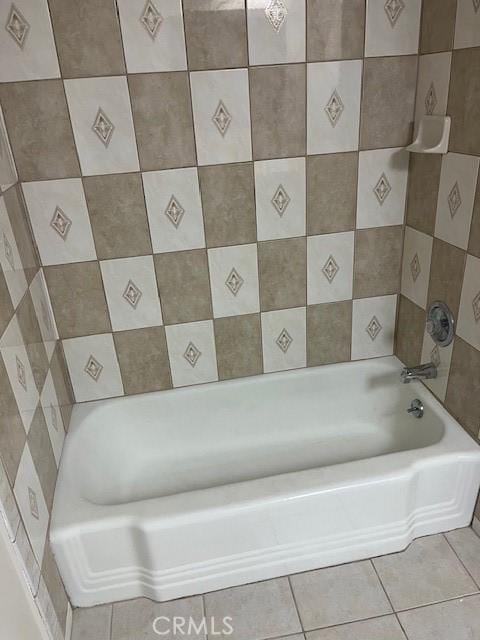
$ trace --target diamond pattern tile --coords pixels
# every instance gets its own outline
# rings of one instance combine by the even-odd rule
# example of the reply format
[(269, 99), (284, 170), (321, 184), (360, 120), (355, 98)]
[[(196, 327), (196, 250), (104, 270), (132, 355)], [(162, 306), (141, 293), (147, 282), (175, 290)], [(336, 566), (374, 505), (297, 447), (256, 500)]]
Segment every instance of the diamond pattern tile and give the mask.
[(475, 321), (478, 322), (476, 323), (480, 322), (480, 290), (479, 292), (475, 297), (472, 302), (473, 309)]
[(5, 26), (7, 31), (19, 47), (23, 48), (29, 32), (30, 26), (27, 20), (16, 6), (12, 4), (7, 22)]
[(103, 110), (99, 108), (94, 122), (92, 126), (92, 129), (104, 145), (106, 147), (108, 147), (114, 132), (115, 127)]
[(165, 211), (165, 214), (175, 228), (178, 228), (182, 220), (185, 213), (185, 210), (175, 196), (172, 194), (171, 198)]
[(327, 261), (322, 269), (322, 271), (329, 283), (332, 283), (339, 270), (339, 266), (332, 255), (330, 255)]
[(373, 190), (376, 197), (380, 205), (383, 205), (390, 193), (392, 189), (390, 184), (384, 172), (380, 177)]
[(193, 368), (197, 363), (199, 359), (202, 354), (192, 341), (188, 345), (184, 354), (184, 357), (187, 361)]
[(475, 13), (478, 13), (480, 9), (480, 0), (472, 0)]
[(283, 25), (287, 17), (287, 8), (282, 0), (271, 0), (265, 9), (265, 14), (268, 21), (271, 25), (275, 32), (279, 32)]
[(16, 269), (15, 268), (15, 264), (13, 254), (13, 250), (9, 241), (5, 233), (3, 233), (3, 237), (4, 253), (7, 260), (12, 270)]
[(66, 240), (70, 229), (72, 225), (72, 221), (64, 212), (58, 205), (54, 212), (53, 216), (51, 220), (50, 225), (64, 241)]
[(293, 339), (286, 329), (284, 328), (281, 332), (276, 341), (276, 343), (283, 353), (286, 353), (290, 347), (293, 341)]
[(449, 194), (448, 198), (448, 202), (450, 213), (453, 220), (460, 207), (462, 203), (462, 200), (458, 183), (456, 181), (453, 187)]
[(282, 217), (288, 206), (291, 200), (288, 194), (281, 183), (277, 189), (271, 201), (272, 205), (273, 205), (280, 217)]
[(87, 373), (96, 383), (101, 375), (103, 369), (103, 365), (95, 359), (93, 355), (90, 356), (84, 369), (85, 373)]
[(39, 510), (37, 497), (35, 491), (30, 487), (28, 487), (28, 494), (30, 507), (30, 511), (32, 515), (35, 519), (39, 520)]
[(222, 136), (225, 136), (232, 120), (232, 118), (223, 102), (224, 101), (220, 101), (214, 114), (212, 120), (215, 125)]
[(384, 6), (385, 11), (392, 28), (394, 28), (401, 14), (405, 8), (405, 4), (403, 0), (387, 0)]
[(236, 296), (244, 283), (243, 279), (234, 267), (232, 269), (225, 283), (227, 287), (231, 292), (235, 296)]
[(325, 111), (332, 127), (336, 127), (340, 119), (345, 108), (341, 98), (335, 89), (325, 107)]
[(376, 341), (375, 340), (381, 331), (382, 327), (379, 321), (376, 316), (373, 316), (368, 325), (366, 328), (366, 330), (372, 341)]
[(416, 252), (410, 264), (410, 268), (413, 280), (415, 282), (419, 276), (421, 272), (421, 267), (418, 255)]
[(19, 382), (24, 389), (26, 391), (27, 391), (27, 387), (26, 372), (25, 367), (21, 360), (20, 360), (18, 356), (16, 356), (16, 360), (17, 378)]
[(123, 294), (123, 298), (135, 309), (139, 302), (142, 295), (141, 291), (135, 284), (132, 280), (129, 280)]
[(432, 82), (428, 90), (425, 100), (425, 111), (426, 115), (433, 115), (435, 108), (437, 105), (438, 101), (435, 89), (434, 83)]
[(144, 9), (140, 18), (142, 24), (146, 30), (149, 35), (154, 41), (156, 37), (163, 21), (163, 18), (153, 2), (151, 0), (147, 0)]

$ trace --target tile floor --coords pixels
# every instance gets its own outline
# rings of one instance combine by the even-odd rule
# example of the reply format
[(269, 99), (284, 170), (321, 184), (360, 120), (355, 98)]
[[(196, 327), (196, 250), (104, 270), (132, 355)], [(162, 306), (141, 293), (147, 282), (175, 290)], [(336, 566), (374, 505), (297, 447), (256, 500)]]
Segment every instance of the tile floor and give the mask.
[[(205, 615), (208, 623), (213, 616), (217, 628), (208, 632), (208, 640), (216, 635), (221, 637), (222, 617), (231, 616), (233, 633), (228, 636), (231, 640), (374, 640), (480, 640), (480, 538), (470, 527), (416, 540), (403, 552), (372, 559), (242, 586), (165, 603), (154, 603), (146, 598), (74, 611), (72, 640), (152, 640), (163, 636), (166, 640), (183, 639), (182, 634), (165, 633), (167, 625), (163, 617), (158, 628), (161, 634), (155, 633), (152, 623), (159, 616), (193, 618), (197, 626)], [(191, 639), (206, 640), (205, 633), (185, 634)]]

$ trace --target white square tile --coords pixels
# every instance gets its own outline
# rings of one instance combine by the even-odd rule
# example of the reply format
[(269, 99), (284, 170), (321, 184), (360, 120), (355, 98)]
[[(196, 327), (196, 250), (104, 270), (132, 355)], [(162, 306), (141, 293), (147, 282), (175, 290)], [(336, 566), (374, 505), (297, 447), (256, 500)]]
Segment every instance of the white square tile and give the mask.
[(15, 538), (20, 521), (20, 516), (12, 490), (11, 490), (9, 481), (1, 459), (0, 457), (0, 516), (3, 520), (5, 524), (9, 538), (12, 542)]
[(67, 100), (71, 118), (73, 131), (83, 175), (92, 175), (139, 171), (139, 164), (129, 94), (126, 77), (101, 77), (70, 80), (64, 81)]
[(455, 30), (454, 45), (455, 49), (480, 46), (480, 6), (477, 0), (457, 0), (457, 9)]
[(372, 228), (376, 227), (403, 224), (404, 219), (409, 163), (409, 153), (402, 149), (395, 148), (359, 152), (358, 188), (357, 195), (357, 228)]
[(418, 50), (422, 0), (367, 0), (366, 29), (365, 53), (366, 57), (417, 54)]
[(208, 249), (208, 257), (214, 318), (254, 313), (260, 311), (259, 300), (259, 285), (257, 259), (257, 244), (252, 244), (243, 245), (220, 248)]
[(190, 74), (194, 123), (196, 138), (198, 165), (204, 165), (239, 162), (252, 160), (249, 89), (247, 68), (230, 70), (201, 71)]
[(470, 255), (467, 255), (466, 267), (462, 290), (457, 329), (457, 334), (471, 345), (480, 350), (480, 259)]
[(143, 0), (117, 0), (124, 46), (127, 69), (129, 73), (157, 72), (183, 70), (187, 67), (182, 8), (181, 0), (155, 0), (151, 3), (147, 3)]
[(0, 197), (0, 264), (3, 270), (8, 290), (10, 294), (13, 306), (17, 307), (27, 289), (27, 283), (16, 241), (10, 222), (3, 197)]
[(305, 0), (264, 0), (260, 2), (256, 0), (247, 0), (247, 11), (249, 59), (251, 65), (262, 65), (286, 63), (305, 62), (305, 39)]
[(60, 73), (47, 0), (16, 0), (12, 3), (6, 0), (0, 4), (0, 59), (2, 63), (0, 67), (0, 82), (9, 82), (60, 77)]
[(95, 260), (97, 256), (82, 182), (80, 178), (32, 182), (22, 184), (25, 197), (35, 238), (43, 265), (50, 265)]
[(256, 205), (257, 229), (258, 241), (303, 236), (306, 232), (306, 181), (305, 158), (292, 158), (254, 162)]
[(0, 191), (6, 191), (11, 186), (17, 182), (18, 177), (5, 122), (2, 109), (0, 104)]
[(30, 285), (30, 292), (40, 330), (49, 361), (50, 361), (53, 355), (58, 337), (58, 333), (43, 270), (44, 269), (40, 269), (33, 279)]
[(271, 372), (306, 367), (306, 307), (261, 313), (263, 359), (265, 372)]
[(204, 226), (197, 168), (183, 168), (163, 171), (147, 172), (142, 174), (148, 218), (153, 249), (155, 253), (194, 249), (205, 247)]
[(176, 387), (216, 381), (218, 378), (213, 323), (211, 320), (182, 324), (166, 326), (166, 335), (173, 385)]
[(413, 302), (426, 310), (428, 292), (433, 241), (432, 237), (416, 230), (406, 225), (405, 231), (402, 270), (401, 292)]
[(55, 459), (58, 467), (60, 462), (65, 436), (64, 425), (58, 399), (51, 372), (49, 371), (46, 377), (45, 383), (40, 396), (40, 400), (52, 447)]
[(397, 298), (396, 294), (395, 295), (353, 300), (352, 335), (352, 360), (391, 355), (393, 354)]
[(112, 334), (101, 334), (62, 340), (66, 360), (72, 384), (76, 402), (86, 401), (119, 396), (124, 394), (120, 371)]
[(101, 261), (100, 264), (108, 307), (113, 331), (119, 331), (146, 327), (159, 326), (163, 323), (153, 260), (153, 255)]
[(312, 63), (307, 65), (307, 146), (308, 154), (321, 154), (357, 150), (359, 145), (359, 133), (362, 61), (358, 60), (346, 60), (348, 61)]
[(415, 123), (417, 127), (421, 117), (428, 115), (445, 115), (447, 111), (448, 96), (450, 79), (451, 57), (451, 52), (445, 52), (420, 56), (419, 61), (417, 87), (417, 93), (415, 115)]
[(440, 347), (436, 345), (428, 333), (425, 328), (422, 350), (421, 363), (425, 364), (433, 362), (437, 368), (437, 378), (431, 379), (425, 379), (424, 382), (427, 386), (441, 401), (445, 400), (452, 356), (454, 341), (447, 347)]
[(17, 404), (18, 409), (26, 432), (27, 434), (30, 428), (34, 413), (38, 405), (39, 395), (22, 335), (16, 316), (13, 316), (3, 335), (0, 339), (0, 352), (3, 358), (7, 373)]
[(16, 553), (23, 571), (24, 576), (26, 577), (29, 588), (34, 595), (37, 593), (40, 579), (40, 569), (26, 532), (22, 522), (20, 522), (14, 544), (14, 549)]
[(29, 448), (26, 442), (19, 465), (14, 487), (14, 492), (21, 515), (33, 550), (36, 558), (40, 566), (42, 565), (43, 556), (49, 519), (49, 515), (48, 510), (40, 483)]
[(437, 205), (435, 236), (460, 248), (467, 249), (473, 210), (480, 158), (456, 153), (449, 153), (443, 157)]
[(344, 232), (307, 237), (307, 304), (313, 304), (346, 300), (352, 299), (353, 293), (354, 234), (355, 232)]

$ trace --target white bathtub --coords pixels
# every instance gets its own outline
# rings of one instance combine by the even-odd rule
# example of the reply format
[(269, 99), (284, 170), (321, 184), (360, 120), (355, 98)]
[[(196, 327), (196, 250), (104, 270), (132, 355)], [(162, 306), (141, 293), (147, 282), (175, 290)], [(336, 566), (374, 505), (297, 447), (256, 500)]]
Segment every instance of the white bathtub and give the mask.
[[(393, 357), (276, 374), (184, 389), (76, 405), (62, 458), (50, 534), (54, 553), (73, 605), (85, 606), (142, 596), (160, 601), (401, 550), (416, 537), (469, 525), (480, 482), (480, 449), (420, 383), (400, 384), (400, 361)], [(420, 420), (405, 412), (416, 396), (425, 403), (425, 416)]]

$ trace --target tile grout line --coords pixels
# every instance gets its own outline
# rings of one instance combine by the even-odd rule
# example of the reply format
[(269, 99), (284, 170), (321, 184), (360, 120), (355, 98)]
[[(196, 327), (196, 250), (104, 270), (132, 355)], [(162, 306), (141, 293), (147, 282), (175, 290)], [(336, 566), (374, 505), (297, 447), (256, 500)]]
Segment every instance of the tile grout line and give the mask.
[(384, 593), (390, 605), (392, 612), (404, 635), (407, 640), (408, 640), (407, 634), (399, 618), (398, 613), (395, 608), (384, 584), (372, 558), (371, 557), (370, 563), (378, 579)]
[[(475, 579), (466, 565), (460, 557), (455, 548), (450, 541), (447, 536), (444, 532), (443, 537), (457, 558), (460, 563), (463, 567), (471, 579), (473, 583), (477, 588), (480, 593), (480, 585)], [(469, 528), (471, 529), (471, 525)]]

